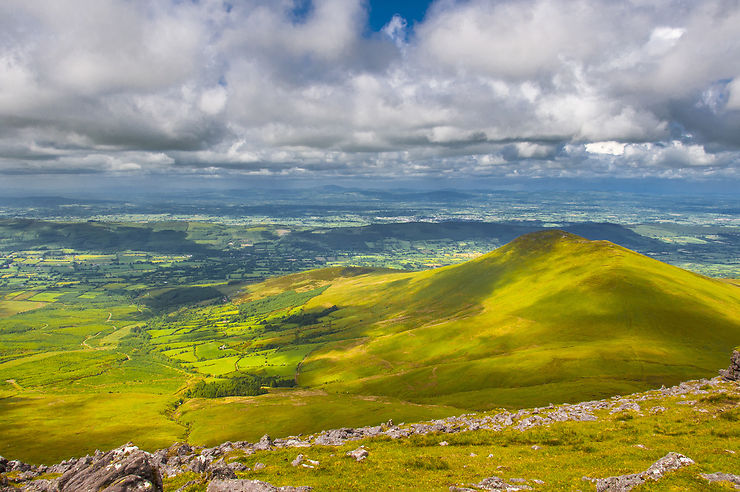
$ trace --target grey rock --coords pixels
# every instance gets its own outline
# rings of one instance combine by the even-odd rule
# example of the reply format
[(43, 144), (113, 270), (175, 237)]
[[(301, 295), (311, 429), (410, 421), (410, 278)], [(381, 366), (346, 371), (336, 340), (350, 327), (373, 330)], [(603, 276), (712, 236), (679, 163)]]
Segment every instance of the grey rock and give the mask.
[(610, 477), (603, 479), (598, 479), (596, 487), (597, 492), (626, 492), (639, 485), (643, 484), (646, 481), (638, 474), (632, 474), (630, 475), (626, 475), (615, 477)]
[(271, 484), (257, 480), (237, 479), (233, 480), (214, 480), (209, 483), (207, 488), (207, 492), (277, 492), (278, 488), (271, 485)]
[(283, 441), (282, 446), (283, 447), (310, 447), (311, 443), (300, 439), (294, 438), (288, 438)]
[(12, 460), (7, 462), (6, 467), (6, 471), (25, 472), (29, 471), (33, 468), (29, 464), (22, 462), (18, 460)]
[(626, 492), (637, 486), (642, 484), (647, 480), (657, 481), (670, 471), (674, 471), (680, 468), (694, 464), (693, 460), (681, 454), (672, 452), (668, 454), (654, 463), (646, 470), (640, 473), (606, 478), (597, 480), (596, 488), (598, 492)]
[(269, 435), (264, 435), (257, 444), (256, 443), (253, 447), (254, 450), (268, 450), (272, 449), (272, 446), (273, 442)]
[(734, 350), (731, 356), (730, 366), (726, 369), (718, 371), (722, 377), (727, 380), (734, 381), (740, 381), (740, 350)]
[(192, 454), (193, 450), (191, 446), (186, 443), (181, 444), (177, 443), (170, 448), (170, 449), (175, 455), (180, 456), (186, 456)]
[(351, 457), (357, 461), (361, 461), (365, 459), (369, 456), (369, 452), (363, 447), (360, 447), (356, 449), (348, 452), (345, 455)]
[(522, 484), (513, 484), (495, 476), (492, 476), (484, 479), (480, 482), (474, 485), (474, 487), (485, 490), (494, 491), (512, 491), (510, 492), (525, 490), (531, 490), (530, 486)]
[(701, 477), (711, 482), (729, 482), (735, 485), (735, 490), (740, 490), (740, 475), (729, 474), (725, 473), (717, 472), (716, 473), (706, 474), (701, 474)]
[(407, 437), (411, 435), (411, 431), (408, 429), (393, 428), (395, 429), (390, 429), (385, 432), (385, 434), (393, 439), (398, 439)]
[(214, 480), (209, 483), (207, 488), (207, 492), (308, 492), (313, 489), (310, 487), (294, 487), (286, 486), (278, 488), (266, 482), (255, 480), (239, 479), (233, 480)]
[(145, 490), (153, 492), (162, 490), (162, 482), (160, 473), (152, 459), (152, 455), (141, 450), (130, 444), (105, 453), (98, 459), (87, 457), (78, 461), (73, 468), (69, 470), (58, 479), (59, 489), (63, 492), (91, 492), (95, 491), (120, 492), (138, 490)]
[(56, 480), (47, 480), (43, 479), (33, 481), (23, 486), (22, 490), (30, 492), (59, 492), (59, 486)]
[(176, 490), (178, 491), (175, 492), (183, 492), (188, 488), (193, 485), (196, 485), (200, 483), (202, 483), (196, 480), (191, 480), (187, 482), (183, 485), (183, 486)]
[(636, 403), (632, 401), (620, 401), (618, 405), (613, 408), (609, 413), (612, 414), (625, 411), (634, 411), (639, 413), (641, 411), (641, 407)]
[(211, 459), (202, 455), (200, 455), (193, 459), (190, 463), (188, 469), (195, 473), (202, 473), (206, 471), (211, 462)]
[(359, 439), (363, 437), (363, 433), (362, 432), (352, 428), (341, 428), (323, 432), (314, 440), (314, 444), (317, 445), (338, 446), (344, 444), (346, 441)]
[(235, 472), (222, 460), (212, 464), (207, 470), (207, 474), (209, 479), (233, 479), (237, 478)]
[(382, 434), (383, 430), (382, 426), (370, 426), (372, 427), (367, 427), (360, 429), (363, 433), (365, 437), (374, 437)]
[(248, 470), (248, 468), (245, 464), (238, 461), (233, 461), (235, 462), (228, 463), (228, 467), (232, 469), (233, 471), (238, 472), (244, 471)]

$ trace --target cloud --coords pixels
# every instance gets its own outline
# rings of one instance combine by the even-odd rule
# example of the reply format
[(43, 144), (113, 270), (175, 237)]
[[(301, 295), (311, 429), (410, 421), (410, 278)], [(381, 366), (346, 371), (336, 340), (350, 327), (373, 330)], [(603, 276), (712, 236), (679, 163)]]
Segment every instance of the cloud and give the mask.
[(79, 0), (73, 7), (50, 0), (0, 2), (0, 173), (100, 172), (109, 173), (183, 172), (397, 176), (499, 175), (540, 176), (600, 176), (740, 174), (740, 47), (735, 33), (740, 22), (740, 2), (722, 0), (688, 3), (677, 0), (614, 2), (603, 0), (437, 0), (413, 29), (397, 14), (377, 33), (367, 32), (367, 2), (360, 0), (313, 0), (307, 10), (301, 0), (225, 2), (219, 0), (147, 2), (143, 0)]
[(586, 151), (596, 154), (605, 154), (618, 156), (623, 155), (627, 144), (613, 141), (606, 141), (604, 142), (595, 142), (589, 143), (585, 145)]
[(382, 28), (382, 32), (392, 40), (399, 49), (403, 49), (403, 48), (407, 41), (408, 31), (408, 25), (406, 19), (396, 13), (387, 24)]

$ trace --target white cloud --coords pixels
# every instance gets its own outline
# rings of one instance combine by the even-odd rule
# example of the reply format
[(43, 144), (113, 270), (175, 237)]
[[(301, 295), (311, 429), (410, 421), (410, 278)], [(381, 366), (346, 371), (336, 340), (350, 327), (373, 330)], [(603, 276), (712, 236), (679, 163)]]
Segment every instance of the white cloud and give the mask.
[(227, 101), (227, 93), (224, 87), (220, 86), (208, 89), (203, 92), (200, 97), (199, 106), (200, 110), (209, 115), (215, 115), (221, 112), (225, 108)]
[(729, 95), (728, 100), (726, 105), (726, 109), (735, 111), (740, 110), (740, 75), (737, 75), (732, 81), (729, 85)]
[(403, 48), (406, 43), (407, 35), (407, 21), (402, 16), (395, 14), (387, 24), (382, 28), (382, 32), (392, 40), (397, 47)]
[(626, 145), (627, 144), (623, 143), (612, 141), (606, 141), (602, 142), (594, 142), (586, 144), (585, 147), (588, 152), (598, 154), (619, 155), (623, 155)]

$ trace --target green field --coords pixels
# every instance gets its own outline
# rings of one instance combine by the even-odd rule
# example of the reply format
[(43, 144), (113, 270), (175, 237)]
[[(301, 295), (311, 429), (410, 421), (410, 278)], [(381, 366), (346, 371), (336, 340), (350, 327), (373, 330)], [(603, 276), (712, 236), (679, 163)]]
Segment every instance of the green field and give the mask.
[[(50, 463), (97, 448), (106, 449), (130, 440), (150, 450), (178, 439), (200, 444), (256, 438), (268, 431), (275, 436), (319, 431), (323, 428), (376, 424), (390, 419), (410, 421), (503, 407), (513, 408), (607, 397), (714, 375), (740, 340), (740, 291), (737, 286), (673, 267), (604, 241), (590, 241), (558, 230), (526, 235), (490, 253), (461, 264), (417, 272), (340, 266), (277, 277), (255, 284), (219, 281), (169, 284), (149, 281), (126, 270), (138, 256), (87, 255), (79, 261), (109, 262), (87, 283), (5, 289), (2, 302), (32, 302), (18, 297), (47, 299), (48, 304), (0, 318), (0, 454), (28, 461)], [(185, 397), (188, 388), (200, 381), (216, 382), (248, 374), (272, 379), (268, 395), (205, 399)], [(161, 261), (188, 263), (171, 252)]]

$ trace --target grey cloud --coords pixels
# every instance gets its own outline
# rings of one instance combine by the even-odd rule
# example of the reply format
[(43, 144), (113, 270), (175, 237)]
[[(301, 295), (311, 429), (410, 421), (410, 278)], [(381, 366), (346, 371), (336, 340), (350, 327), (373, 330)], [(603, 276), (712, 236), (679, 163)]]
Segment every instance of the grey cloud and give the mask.
[[(711, 0), (693, 3), (677, 0), (612, 2), (607, 0), (437, 1), (412, 33), (399, 17), (380, 33), (366, 35), (367, 6), (362, 0), (314, 0), (311, 12), (299, 22), (292, 16), (293, 0), (235, 2), (229, 9), (221, 0), (190, 2), (128, 0), (82, 0), (73, 3), (9, 0), (0, 4), (0, 173), (99, 172), (201, 172), (402, 176), (464, 174), (478, 175), (573, 176), (602, 175), (627, 176), (706, 173), (740, 176), (740, 42), (736, 32), (740, 19), (740, 0)], [(587, 151), (587, 144), (611, 141), (624, 145), (622, 154)]]

